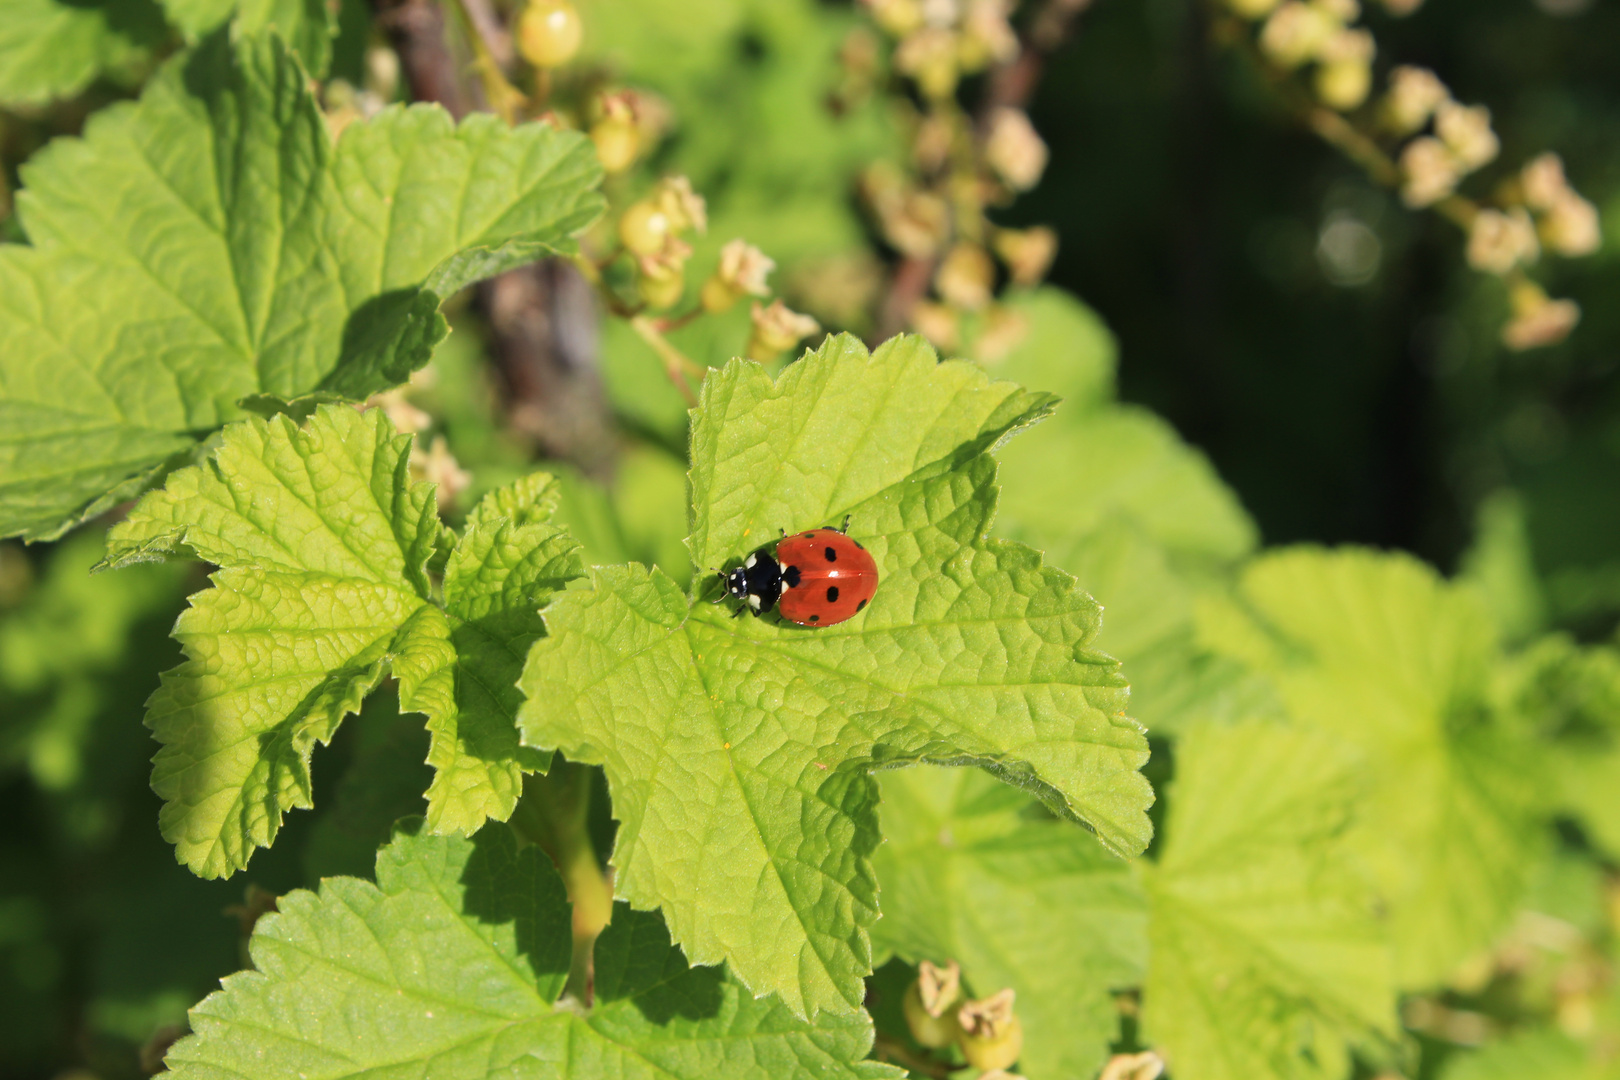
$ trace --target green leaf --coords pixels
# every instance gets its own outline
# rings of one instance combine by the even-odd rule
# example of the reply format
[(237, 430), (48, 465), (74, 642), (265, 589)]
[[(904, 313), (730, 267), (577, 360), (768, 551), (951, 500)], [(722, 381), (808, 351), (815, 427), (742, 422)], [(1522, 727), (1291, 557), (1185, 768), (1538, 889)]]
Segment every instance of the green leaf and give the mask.
[(1024, 794), (975, 770), (923, 767), (881, 774), (883, 844), (872, 858), (881, 888), (883, 915), (872, 931), (878, 961), (891, 952), (913, 963), (958, 961), (974, 994), (981, 997), (1012, 986), (1026, 1035), (1019, 1070), (1034, 1076), (1090, 1076), (1100, 1067), (1117, 1032), (1118, 1014), (1110, 990), (1140, 985), (1147, 963), (1147, 906), (1130, 864), (1106, 853), (1093, 837), (1069, 823), (1052, 819)]
[(275, 30), (297, 54), (310, 74), (318, 79), (325, 76), (331, 61), (332, 39), (337, 33), (337, 5), (323, 0), (160, 0), (167, 16), (193, 42), (215, 30), (235, 16), (237, 33), (256, 34), (266, 30)]
[(1358, 823), (1356, 849), (1372, 868), (1390, 912), (1400, 986), (1413, 989), (1441, 980), (1472, 951), (1485, 947), (1507, 921), (1521, 896), (1541, 838), (1536, 815), (1547, 780), (1545, 750), (1490, 714), (1488, 676), (1500, 662), (1492, 622), (1473, 588), (1443, 583), (1428, 567), (1408, 557), (1355, 550), (1332, 552), (1304, 548), (1276, 552), (1253, 563), (1241, 580), (1239, 605), (1206, 605), (1200, 633), (1206, 646), (1247, 663), (1272, 680), (1293, 721), (1339, 738), (1365, 755), (1375, 780)]
[(1473, 544), (1462, 558), (1461, 577), (1480, 589), (1495, 621), (1508, 640), (1522, 640), (1543, 629), (1546, 623), (1546, 602), (1536, 570), (1524, 502), (1514, 491), (1500, 491), (1483, 501), (1476, 516), (1476, 534)]
[(1348, 808), (1360, 794), (1354, 753), (1329, 736), (1264, 722), (1194, 727), (1178, 741), (1164, 853), (1146, 876), (1151, 905), (1151, 963), (1144, 993), (1144, 1036), (1162, 1047), (1176, 1076), (1185, 1080), (1252, 1080), (1304, 1077), (1334, 1080), (1348, 1073), (1347, 1042), (1395, 1031), (1391, 965), (1383, 931), (1374, 918), (1371, 889), (1349, 873), (1342, 835)]
[(543, 632), (537, 609), (581, 571), (576, 545), (554, 527), (499, 516), (503, 507), (521, 512), (548, 482), (524, 481), (517, 491), (491, 494), (449, 556), (439, 607), (423, 568), (443, 537), (430, 485), (409, 481), (409, 437), (397, 435), (381, 409), (362, 414), (343, 406), (321, 406), (302, 430), (285, 416), (233, 424), (208, 462), (176, 473), (108, 533), (110, 565), (186, 550), (220, 567), (174, 628), (189, 660), (165, 677), (149, 705), (148, 722), (163, 748), (154, 760), (153, 787), (165, 800), (159, 823), (182, 861), (203, 876), (224, 876), (244, 866), (254, 847), (272, 843), (285, 809), (311, 806), (309, 758), (390, 669), (399, 680), (401, 709), (427, 713), (435, 778), (428, 792), (428, 822), (437, 831), (473, 831), (489, 816), (505, 819), (517, 801), (523, 772), (546, 768), (548, 757), (517, 745), (515, 684), (526, 650)]
[(377, 884), (341, 876), (323, 882), (318, 893), (299, 890), (280, 898), (279, 912), (261, 919), (252, 941), (253, 970), (234, 975), (190, 1013), (194, 1034), (174, 1046), (166, 1060), (176, 1080), (234, 1077), (287, 1078), (410, 1075), (459, 1080), (490, 1077), (758, 1078), (762, 1080), (838, 1077), (878, 1080), (903, 1075), (888, 1066), (862, 1060), (873, 1040), (866, 1017), (796, 1022), (779, 1003), (754, 999), (720, 969), (688, 968), (656, 916), (620, 908), (595, 945), (596, 1003), (588, 1010), (573, 1002), (557, 1006), (571, 964), (570, 911), (560, 877), (536, 847), (518, 848), (509, 830), (486, 829), (473, 840), (416, 835), (408, 824), (377, 857)]
[(771, 619), (738, 620), (707, 600), (718, 592), (712, 575), (699, 579), (699, 596), (688, 596), (665, 574), (633, 565), (593, 571), (590, 589), (562, 593), (546, 614), (550, 636), (534, 648), (521, 682), (528, 699), (520, 715), (525, 743), (605, 766), (620, 827), (614, 859), (619, 893), (639, 908), (663, 907), (674, 936), (699, 963), (724, 959), (756, 993), (778, 992), (798, 1015), (857, 1009), (870, 965), (868, 929), (878, 914), (869, 856), (878, 840), (872, 767), (919, 761), (978, 765), (1036, 794), (1056, 812), (1089, 825), (1115, 850), (1140, 851), (1148, 840), (1145, 738), (1124, 713), (1124, 689), (1115, 662), (1090, 650), (1097, 607), (1069, 578), (1020, 545), (984, 539), (995, 501), (995, 467), (985, 450), (1046, 411), (1050, 398), (989, 381), (970, 364), (942, 363), (916, 338), (896, 339), (871, 354), (848, 336), (830, 339), (773, 382), (756, 363), (737, 361), (710, 375), (692, 429), (693, 552), (698, 568), (732, 564), (777, 533), (851, 519), (850, 534), (871, 551), (883, 578), (871, 606), (842, 625), (810, 630)]
[(1620, 1075), (1620, 1069), (1599, 1045), (1588, 1046), (1560, 1031), (1541, 1029), (1518, 1033), (1476, 1050), (1466, 1050), (1448, 1058), (1440, 1074), (1441, 1080), (1611, 1080)]
[(446, 332), (438, 302), (472, 279), (573, 244), (570, 236), (597, 215), (599, 169), (587, 140), (537, 124), (510, 130), (488, 115), (456, 125), (437, 107), (395, 108), (347, 128), (335, 150), (297, 62), (273, 35), (229, 43), (221, 32), (163, 68), (137, 102), (106, 109), (91, 120), (82, 139), (57, 140), (25, 167), (17, 214), (33, 245), (0, 245), (0, 470), (0, 535), (53, 536), (115, 499), (132, 497), (153, 474), (194, 448), (198, 437), (243, 414), (236, 402), (256, 394), (292, 399), (319, 390), (357, 397), (404, 380)]
[(60, 0), (7, 0), (0, 21), (0, 103), (15, 105), (36, 104), (79, 93), (102, 71), (129, 73), (148, 57), (151, 47), (161, 42), (165, 30), (161, 13), (151, 0), (102, 0), (96, 3), (65, 3)]

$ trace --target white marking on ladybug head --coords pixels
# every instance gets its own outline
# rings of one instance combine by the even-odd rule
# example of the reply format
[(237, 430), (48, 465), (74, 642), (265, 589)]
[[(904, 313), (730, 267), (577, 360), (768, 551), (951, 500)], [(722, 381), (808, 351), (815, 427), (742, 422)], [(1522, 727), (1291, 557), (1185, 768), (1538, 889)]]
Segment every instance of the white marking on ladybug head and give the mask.
[(745, 567), (752, 568), (757, 564), (757, 555), (753, 554), (750, 554), (745, 561)]
[(751, 594), (748, 598), (749, 605), (757, 611), (762, 607), (762, 597), (757, 594)]

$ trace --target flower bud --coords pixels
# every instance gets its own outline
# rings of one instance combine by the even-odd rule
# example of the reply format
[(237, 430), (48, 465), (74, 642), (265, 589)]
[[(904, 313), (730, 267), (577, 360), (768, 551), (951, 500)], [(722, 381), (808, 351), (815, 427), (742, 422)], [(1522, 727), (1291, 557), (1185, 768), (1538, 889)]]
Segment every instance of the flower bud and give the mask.
[(923, 8), (920, 0), (862, 0), (872, 13), (874, 19), (882, 29), (894, 37), (902, 38), (920, 28), (924, 22)]
[(1574, 257), (1591, 254), (1599, 248), (1602, 239), (1600, 218), (1596, 206), (1572, 190), (1567, 190), (1556, 200), (1543, 217), (1541, 231), (1548, 247), (1561, 255)]
[(1057, 251), (1058, 237), (1056, 231), (1044, 226), (1037, 226), (1026, 230), (1001, 229), (996, 232), (993, 241), (994, 249), (1007, 268), (1011, 278), (1016, 284), (1029, 286), (1039, 283), (1046, 275)]
[(1158, 1053), (1150, 1050), (1135, 1054), (1116, 1054), (1105, 1065), (1098, 1080), (1156, 1080), (1164, 1071), (1165, 1063)]
[(642, 271), (637, 281), (637, 292), (643, 303), (649, 308), (656, 311), (666, 310), (678, 303), (684, 292), (684, 264), (667, 264), (656, 258), (641, 261)]
[(985, 147), (985, 161), (1015, 192), (1028, 190), (1037, 184), (1046, 166), (1049, 157), (1047, 147), (1023, 111), (1018, 109), (1003, 107), (996, 109), (990, 117)]
[(691, 229), (701, 234), (707, 231), (706, 201), (694, 191), (688, 178), (684, 176), (673, 176), (662, 179), (652, 196), (668, 217), (673, 230), (678, 232)]
[(1409, 15), (1422, 5), (1423, 0), (1382, 0), (1383, 7), (1392, 15), (1396, 17), (1403, 17)]
[(1491, 128), (1489, 108), (1482, 106), (1464, 106), (1449, 100), (1438, 105), (1435, 116), (1436, 133), (1452, 152), (1465, 173), (1473, 171), (1487, 164), (1497, 156), (1500, 148), (1499, 140)]
[(941, 296), (950, 304), (969, 311), (978, 310), (988, 303), (992, 294), (995, 270), (990, 256), (978, 245), (965, 242), (960, 242), (953, 246), (936, 271), (934, 284)]
[(765, 280), (776, 264), (757, 248), (741, 239), (734, 239), (723, 247), (718, 267), (706, 281), (701, 291), (701, 303), (705, 310), (715, 314), (728, 309), (746, 294), (765, 296), (770, 292)]
[(1476, 214), (1469, 230), (1467, 260), (1473, 269), (1504, 276), (1517, 265), (1532, 263), (1540, 254), (1534, 227), (1528, 214), (1521, 206), (1506, 214), (1492, 209), (1485, 209)]
[(1319, 54), (1321, 65), (1316, 72), (1315, 79), (1318, 98), (1328, 107), (1340, 111), (1348, 111), (1359, 107), (1367, 98), (1371, 85), (1371, 62), (1375, 52), (1375, 42), (1370, 32), (1364, 29), (1341, 29), (1325, 42)]
[(1023, 1037), (1021, 1022), (1014, 1012), (1015, 991), (1008, 987), (986, 999), (966, 1003), (958, 1010), (957, 1018), (962, 1030), (958, 1040), (959, 1047), (970, 1064), (982, 1070), (1006, 1069), (1017, 1061), (1022, 1049)]
[(913, 329), (933, 343), (941, 352), (950, 353), (956, 350), (960, 343), (960, 319), (957, 312), (943, 304), (925, 300), (914, 304), (910, 316), (910, 322)]
[(1358, 0), (1311, 0), (1312, 4), (1331, 20), (1341, 26), (1354, 21), (1359, 17), (1361, 10)]
[(771, 360), (820, 330), (820, 324), (812, 317), (791, 311), (779, 298), (766, 307), (756, 301), (752, 306), (751, 315), (753, 328), (746, 352), (750, 357), (761, 362)]
[(1272, 61), (1285, 68), (1296, 68), (1315, 58), (1324, 44), (1339, 27), (1338, 22), (1320, 7), (1295, 0), (1287, 0), (1270, 15), (1261, 31), (1260, 48)]
[(1005, 63), (1015, 57), (1019, 50), (1018, 39), (1008, 20), (1011, 4), (1006, 0), (967, 0), (961, 23), (962, 33), (958, 43), (958, 63), (964, 72), (977, 72), (993, 64)]
[(1461, 170), (1454, 154), (1439, 140), (1426, 135), (1413, 140), (1407, 145), (1400, 158), (1400, 166), (1403, 177), (1402, 198), (1407, 205), (1414, 208), (1429, 206), (1452, 194), (1461, 175)]
[(1526, 203), (1536, 210), (1549, 210), (1570, 191), (1561, 157), (1555, 153), (1542, 154), (1528, 162), (1521, 170), (1521, 183)]
[(583, 37), (583, 25), (577, 10), (569, 0), (529, 0), (519, 18), (516, 36), (519, 52), (532, 66), (544, 69), (558, 67), (572, 59), (578, 51)]
[(641, 131), (638, 121), (635, 95), (626, 92), (601, 95), (601, 115), (590, 127), (589, 136), (595, 146), (605, 173), (618, 174), (632, 165), (641, 149)]
[(959, 76), (956, 35), (943, 27), (926, 26), (910, 33), (902, 39), (894, 55), (895, 68), (914, 79), (925, 97), (935, 100), (943, 100), (954, 93)]
[(1383, 113), (1387, 125), (1401, 135), (1413, 133), (1423, 128), (1440, 105), (1450, 99), (1449, 90), (1429, 69), (1402, 65), (1391, 72), (1389, 90), (1384, 100)]
[(1580, 307), (1571, 300), (1551, 300), (1539, 286), (1526, 279), (1515, 284), (1511, 294), (1514, 317), (1503, 330), (1502, 338), (1507, 347), (1516, 351), (1556, 344), (1564, 340), (1580, 320)]
[(919, 966), (919, 975), (908, 988), (903, 1000), (903, 1011), (912, 1035), (920, 1045), (932, 1049), (939, 1049), (951, 1045), (960, 1033), (955, 1013), (962, 999), (960, 984), (960, 966), (952, 960), (943, 969), (924, 960)]
[(469, 487), (472, 481), (472, 475), (460, 467), (442, 434), (434, 437), (427, 452), (422, 452), (420, 440), (413, 441), (407, 467), (414, 481), (437, 484), (438, 503), (442, 510), (451, 506), (459, 495)]
[(915, 188), (892, 165), (878, 164), (865, 170), (861, 179), (861, 189), (887, 241), (898, 250), (909, 256), (926, 257), (938, 252), (950, 230), (950, 212), (948, 204), (938, 195)]

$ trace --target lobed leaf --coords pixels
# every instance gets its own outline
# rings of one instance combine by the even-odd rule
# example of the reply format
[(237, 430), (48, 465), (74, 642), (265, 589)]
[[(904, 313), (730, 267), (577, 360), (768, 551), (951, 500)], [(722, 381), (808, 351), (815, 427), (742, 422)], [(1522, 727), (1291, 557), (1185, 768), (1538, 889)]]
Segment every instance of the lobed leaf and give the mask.
[(777, 992), (798, 1015), (858, 1009), (870, 963), (868, 929), (878, 914), (869, 858), (878, 841), (872, 768), (918, 761), (978, 765), (1033, 792), (1061, 815), (1088, 824), (1115, 850), (1138, 852), (1147, 842), (1149, 788), (1137, 770), (1147, 755), (1141, 730), (1124, 716), (1124, 684), (1113, 661), (1089, 649), (1097, 626), (1097, 605), (1026, 547), (983, 538), (996, 501), (991, 445), (1046, 412), (1051, 399), (991, 382), (969, 364), (939, 362), (918, 339), (898, 339), (869, 354), (854, 338), (832, 338), (773, 383), (757, 364), (739, 361), (710, 376), (693, 426), (693, 534), (690, 544), (698, 567), (734, 561), (782, 527), (796, 530), (853, 516), (849, 533), (872, 552), (883, 577), (873, 604), (846, 624), (811, 630), (769, 619), (740, 621), (708, 602), (712, 576), (689, 597), (667, 575), (636, 566), (596, 569), (589, 589), (561, 593), (546, 614), (549, 636), (533, 649), (523, 676), (523, 742), (605, 767), (620, 825), (614, 858), (619, 893), (639, 908), (662, 907), (675, 938), (699, 963), (724, 959), (756, 993)]
[(1546, 759), (1532, 740), (1491, 716), (1487, 676), (1500, 661), (1492, 623), (1473, 588), (1446, 584), (1424, 565), (1408, 557), (1355, 550), (1331, 552), (1303, 548), (1277, 552), (1252, 563), (1240, 582), (1239, 605), (1206, 605), (1200, 634), (1210, 648), (1245, 662), (1270, 679), (1293, 721), (1341, 740), (1364, 755), (1374, 777), (1356, 833), (1355, 850), (1372, 869), (1389, 909), (1400, 987), (1414, 988), (1440, 981), (1470, 953), (1486, 946), (1506, 923), (1524, 890), (1541, 835), (1537, 826)]
[(351, 878), (328, 878), (317, 893), (299, 890), (279, 899), (279, 912), (261, 919), (251, 943), (254, 970), (232, 975), (190, 1014), (194, 1034), (174, 1045), (166, 1061), (176, 1080), (253, 1076), (275, 1078), (429, 1075), (454, 1080), (494, 1077), (750, 1078), (784, 1080), (833, 1077), (875, 1080), (903, 1075), (888, 1066), (862, 1060), (873, 1040), (865, 1017), (798, 1022), (779, 1003), (755, 1000), (720, 968), (689, 968), (656, 916), (620, 908), (595, 944), (596, 1002), (588, 1011), (571, 1002), (557, 1004), (570, 968), (571, 918), (561, 878), (536, 847), (519, 848), (507, 830), (485, 830), (472, 840), (421, 835), (409, 822), (377, 856), (376, 884)]
[(1347, 1073), (1349, 1043), (1392, 1034), (1396, 1027), (1389, 951), (1374, 912), (1370, 886), (1349, 872), (1342, 836), (1349, 806), (1360, 794), (1357, 761), (1340, 743), (1324, 735), (1263, 722), (1245, 722), (1229, 726), (1201, 725), (1181, 736), (1163, 856), (1145, 875), (1151, 904), (1151, 962), (1144, 992), (1145, 1037), (1162, 1046), (1176, 1075), (1187, 1080), (1248, 1080), (1255, 1077), (1317, 1077), (1328, 1080)]
[(0, 103), (11, 105), (38, 104), (79, 93), (99, 74), (105, 71), (125, 72), (139, 66), (165, 35), (162, 14), (153, 0), (101, 0), (97, 2), (66, 3), (61, 0), (8, 0), (0, 24)]
[(1017, 1011), (1026, 1034), (1019, 1070), (1035, 1076), (1088, 1076), (1099, 1070), (1117, 1033), (1119, 1015), (1111, 990), (1140, 985), (1147, 965), (1147, 914), (1145, 898), (1130, 865), (1104, 851), (1093, 836), (1042, 813), (1026, 795), (975, 770), (919, 768), (881, 773), (883, 844), (872, 857), (883, 899), (883, 915), (872, 931), (879, 964), (891, 952), (913, 963), (959, 961), (971, 992), (982, 998), (1009, 986), (1017, 992)]
[(598, 165), (586, 139), (537, 124), (509, 130), (489, 116), (455, 124), (437, 107), (394, 108), (348, 127), (334, 150), (301, 68), (278, 38), (267, 34), (231, 43), (221, 31), (165, 66), (136, 101), (93, 116), (82, 138), (58, 140), (24, 167), (17, 217), (32, 243), (0, 247), (0, 445), (0, 534), (48, 539), (139, 488), (195, 450), (198, 438), (243, 413), (237, 402), (259, 394), (291, 399), (319, 390), (357, 397), (405, 380), (447, 330), (437, 308), (443, 298), (473, 279), (572, 245), (571, 236), (598, 214)]
[(174, 628), (188, 661), (167, 674), (149, 704), (148, 724), (163, 747), (154, 760), (153, 787), (165, 800), (159, 823), (181, 861), (203, 876), (224, 876), (244, 866), (254, 847), (272, 843), (286, 809), (311, 806), (310, 756), (390, 670), (398, 678), (401, 708), (427, 714), (434, 779), (427, 793), (429, 826), (437, 831), (474, 831), (487, 817), (506, 818), (517, 801), (523, 773), (546, 769), (550, 757), (517, 745), (515, 684), (527, 648), (544, 633), (537, 610), (581, 570), (576, 544), (554, 527), (500, 515), (530, 507), (522, 492), (545, 491), (545, 482), (520, 481), (520, 492), (494, 492), (480, 508), (476, 524), (450, 550), (441, 601), (435, 600), (424, 565), (444, 540), (430, 485), (410, 481), (407, 436), (397, 435), (383, 412), (328, 405), (319, 408), (302, 429), (285, 416), (232, 424), (209, 461), (173, 474), (164, 488), (149, 494), (108, 535), (110, 565), (186, 550), (220, 567)]

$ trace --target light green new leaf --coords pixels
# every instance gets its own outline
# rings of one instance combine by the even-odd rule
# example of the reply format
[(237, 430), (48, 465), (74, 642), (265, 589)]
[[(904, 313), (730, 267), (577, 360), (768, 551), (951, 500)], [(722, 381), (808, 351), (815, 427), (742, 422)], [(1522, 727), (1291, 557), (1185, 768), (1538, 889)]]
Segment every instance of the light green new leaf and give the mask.
[(17, 215), (32, 244), (0, 248), (0, 535), (53, 536), (114, 500), (137, 494), (146, 477), (195, 448), (198, 437), (243, 414), (237, 402), (260, 393), (291, 399), (320, 389), (356, 397), (404, 380), (445, 333), (440, 299), (474, 279), (573, 244), (570, 236), (597, 215), (599, 169), (587, 140), (537, 124), (510, 130), (488, 115), (456, 125), (437, 107), (396, 108), (348, 127), (335, 150), (299, 65), (273, 35), (230, 43), (222, 31), (164, 67), (138, 101), (93, 116), (82, 139), (59, 139), (24, 167)]
[(871, 606), (842, 625), (810, 630), (773, 619), (738, 619), (706, 600), (719, 592), (711, 575), (690, 598), (666, 574), (633, 566), (597, 570), (590, 590), (562, 593), (546, 614), (549, 636), (533, 649), (521, 683), (528, 698), (520, 714), (525, 743), (605, 766), (620, 827), (614, 859), (619, 893), (640, 908), (662, 907), (676, 940), (700, 963), (724, 959), (756, 993), (778, 992), (799, 1015), (858, 1008), (871, 961), (867, 930), (878, 914), (869, 856), (878, 841), (871, 768), (920, 760), (978, 765), (1037, 794), (1058, 813), (1088, 824), (1115, 850), (1139, 852), (1148, 840), (1145, 738), (1124, 713), (1124, 684), (1113, 661), (1091, 651), (1097, 607), (1069, 578), (1020, 545), (984, 539), (995, 501), (995, 467), (985, 450), (1044, 412), (1050, 399), (988, 380), (970, 364), (939, 362), (917, 338), (893, 340), (872, 354), (850, 337), (830, 339), (773, 382), (757, 364), (737, 360), (707, 380), (692, 435), (693, 534), (690, 543), (698, 568), (733, 563), (784, 528), (796, 530), (851, 518), (850, 534), (871, 551), (883, 577)]
[(1183, 1080), (1337, 1080), (1348, 1072), (1348, 1042), (1395, 1031), (1391, 963), (1383, 931), (1374, 918), (1371, 888), (1350, 874), (1342, 836), (1348, 807), (1358, 794), (1356, 755), (1340, 742), (1320, 734), (1263, 722), (1245, 722), (1230, 726), (1202, 725), (1179, 739), (1164, 854), (1146, 875), (1151, 907), (1149, 972), (1143, 999), (1144, 1037), (1163, 1050), (1175, 1075)]
[(1521, 1032), (1474, 1050), (1466, 1050), (1448, 1058), (1440, 1074), (1441, 1080), (1613, 1080), (1620, 1075), (1620, 1067), (1597, 1039), (1588, 1046), (1558, 1030), (1541, 1029)]
[(111, 565), (186, 550), (221, 567), (175, 626), (188, 661), (166, 675), (149, 705), (148, 724), (163, 747), (154, 760), (153, 789), (165, 799), (159, 823), (182, 861), (203, 876), (226, 876), (245, 865), (254, 847), (271, 844), (285, 809), (310, 806), (309, 756), (390, 670), (399, 678), (401, 709), (427, 713), (435, 778), (428, 792), (430, 827), (472, 832), (488, 817), (506, 818), (516, 803), (523, 772), (546, 768), (548, 757), (517, 745), (515, 682), (528, 647), (544, 632), (537, 610), (581, 570), (576, 545), (552, 526), (512, 520), (549, 490), (544, 482), (490, 495), (448, 558), (441, 606), (434, 601), (424, 567), (445, 533), (436, 516), (431, 486), (408, 478), (409, 437), (397, 435), (382, 412), (323, 405), (302, 430), (285, 417), (235, 423), (208, 462), (173, 473), (165, 487), (148, 495), (108, 534)]
[(175, 1080), (221, 1080), (248, 1075), (264, 1080), (428, 1075), (441, 1080), (619, 1078), (627, 1080), (886, 1080), (903, 1074), (863, 1058), (873, 1042), (865, 1016), (797, 1022), (780, 1003), (756, 1000), (719, 968), (689, 968), (656, 916), (620, 908), (595, 945), (595, 1005), (587, 1010), (572, 1002), (557, 1004), (571, 964), (570, 912), (561, 879), (537, 847), (519, 848), (506, 829), (484, 830), (473, 840), (415, 835), (409, 822), (377, 856), (376, 884), (344, 876), (323, 881), (318, 893), (299, 890), (280, 898), (279, 911), (260, 920), (250, 946), (256, 970), (235, 974), (190, 1013), (194, 1034), (176, 1044), (166, 1059)]
[(65, 3), (61, 0), (3, 0), (0, 4), (0, 104), (35, 104), (79, 93), (102, 71), (120, 72), (138, 66), (165, 34), (162, 15), (152, 0), (102, 0), (96, 3)]
[(1509, 918), (1524, 889), (1539, 838), (1536, 815), (1545, 783), (1546, 754), (1534, 741), (1490, 718), (1487, 676), (1500, 662), (1491, 621), (1473, 588), (1444, 583), (1426, 566), (1408, 557), (1355, 550), (1292, 549), (1260, 558), (1242, 577), (1238, 605), (1207, 605), (1201, 613), (1201, 637), (1208, 647), (1243, 661), (1271, 679), (1294, 721), (1343, 740), (1364, 754), (1375, 779), (1358, 822), (1356, 848), (1375, 873), (1383, 898), (1389, 905), (1400, 986), (1415, 988), (1438, 982), (1473, 951), (1486, 947)]
[(975, 770), (924, 767), (881, 773), (883, 844), (872, 858), (881, 888), (883, 915), (872, 931), (879, 962), (891, 952), (913, 963), (958, 961), (974, 994), (982, 997), (1011, 986), (1026, 1036), (1018, 1070), (1032, 1076), (1091, 1076), (1105, 1059), (1119, 1023), (1111, 989), (1140, 985), (1147, 964), (1147, 910), (1131, 865), (1104, 851), (1093, 836), (1044, 814), (1026, 795)]

